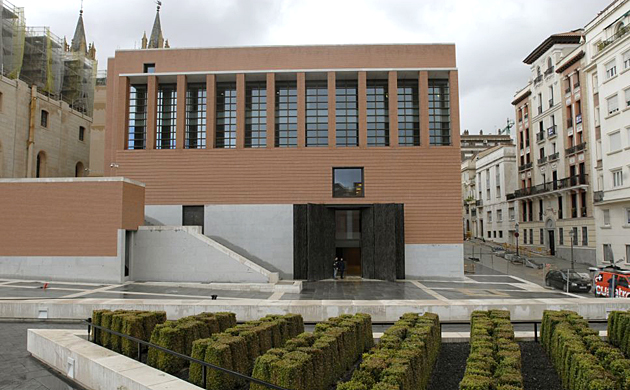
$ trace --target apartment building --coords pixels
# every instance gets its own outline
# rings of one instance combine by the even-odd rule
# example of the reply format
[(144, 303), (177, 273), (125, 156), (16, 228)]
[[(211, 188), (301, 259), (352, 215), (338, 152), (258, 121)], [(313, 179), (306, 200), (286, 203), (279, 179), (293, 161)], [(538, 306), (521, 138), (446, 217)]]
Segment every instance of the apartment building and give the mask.
[(478, 153), (498, 145), (509, 145), (513, 144), (513, 140), (509, 134), (484, 134), (483, 130), (480, 130), (479, 134), (470, 134), (469, 130), (465, 130), (461, 136), (461, 151), (462, 161), (473, 158)]
[(589, 264), (595, 264), (595, 226), (593, 214), (592, 188), (588, 174), (591, 149), (588, 143), (588, 130), (585, 124), (584, 108), (581, 100), (584, 95), (582, 78), (583, 60), (578, 48), (583, 37), (582, 29), (550, 36), (525, 58), (524, 63), (530, 66), (531, 77), (526, 87), (517, 92), (512, 103), (516, 108), (517, 131), (518, 187), (513, 196), (519, 202), (520, 244), (530, 249)]
[(462, 208), (463, 232), (465, 239), (474, 237), (478, 237), (478, 233), (476, 224), (477, 218), (476, 195), (476, 176), (475, 157), (465, 160), (461, 164), (461, 172), (462, 194), (463, 204)]
[(592, 119), (587, 123), (590, 143), (596, 147), (590, 172), (595, 177), (593, 181), (597, 232), (597, 261), (601, 263), (622, 260), (626, 265), (630, 264), (630, 27), (630, 2), (626, 0), (618, 0), (613, 2), (586, 25), (584, 42), (581, 48), (584, 54), (584, 77), (588, 92), (584, 94), (587, 107)]

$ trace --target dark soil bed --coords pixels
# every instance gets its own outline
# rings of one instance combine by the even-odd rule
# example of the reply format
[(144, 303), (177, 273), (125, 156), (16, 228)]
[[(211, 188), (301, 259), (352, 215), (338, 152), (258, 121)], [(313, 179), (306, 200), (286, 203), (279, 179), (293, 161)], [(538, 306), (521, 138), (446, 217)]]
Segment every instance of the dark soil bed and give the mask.
[(469, 352), (469, 343), (442, 343), (439, 357), (433, 371), (431, 379), (428, 388), (430, 390), (458, 390), (459, 384), (463, 377)]
[(522, 364), (522, 372), (525, 390), (563, 390), (561, 381), (541, 345), (535, 342), (519, 342), (521, 348)]

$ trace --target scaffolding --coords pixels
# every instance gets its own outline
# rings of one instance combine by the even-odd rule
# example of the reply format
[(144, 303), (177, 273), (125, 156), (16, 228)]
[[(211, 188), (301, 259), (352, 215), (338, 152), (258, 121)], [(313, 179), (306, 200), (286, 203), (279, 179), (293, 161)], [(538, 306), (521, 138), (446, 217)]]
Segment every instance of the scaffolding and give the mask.
[(96, 61), (86, 56), (85, 52), (68, 52), (64, 53), (63, 63), (64, 63), (63, 81), (61, 95), (62, 100), (68, 103), (72, 108), (89, 116), (92, 116), (94, 97), (97, 75), (97, 70)]
[(63, 63), (62, 59), (63, 51), (63, 41), (53, 34), (48, 27), (27, 27), (26, 31), (23, 61), (19, 78), (31, 85), (37, 86), (38, 90), (56, 99), (61, 98), (61, 93), (63, 70)]
[(2, 75), (14, 79), (19, 76), (23, 58), (25, 38), (25, 28), (24, 9), (16, 7), (6, 0), (0, 0), (0, 26), (1, 30), (0, 45), (0, 64)]

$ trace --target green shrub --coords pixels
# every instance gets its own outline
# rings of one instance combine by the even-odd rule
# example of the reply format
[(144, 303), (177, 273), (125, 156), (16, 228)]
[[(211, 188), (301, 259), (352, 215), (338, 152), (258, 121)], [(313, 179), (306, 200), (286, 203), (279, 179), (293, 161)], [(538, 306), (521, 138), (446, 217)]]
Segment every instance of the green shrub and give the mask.
[[(162, 311), (150, 312), (151, 311), (118, 310), (114, 311), (108, 310), (94, 310), (92, 316), (94, 324), (102, 326), (108, 329), (140, 339), (144, 341), (149, 341), (153, 330), (156, 325), (166, 321), (166, 313)], [(130, 357), (137, 357), (138, 353), (138, 344), (125, 338), (111, 334), (107, 332), (94, 329), (94, 341), (99, 344), (105, 347), (124, 354)]]

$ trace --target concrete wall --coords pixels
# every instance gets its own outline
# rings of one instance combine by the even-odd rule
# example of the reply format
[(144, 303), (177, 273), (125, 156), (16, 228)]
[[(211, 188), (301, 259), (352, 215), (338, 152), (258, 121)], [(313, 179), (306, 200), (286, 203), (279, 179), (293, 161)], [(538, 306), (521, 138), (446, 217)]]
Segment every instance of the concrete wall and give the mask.
[(182, 205), (147, 205), (145, 208), (145, 224), (151, 226), (178, 226), (182, 225)]
[(428, 277), (447, 278), (451, 279), (464, 277), (463, 255), (463, 244), (453, 244), (449, 245), (441, 244), (426, 245), (408, 244), (405, 247), (405, 273), (407, 279), (427, 278)]
[(279, 272), (282, 278), (291, 279), (293, 275), (293, 205), (205, 205), (205, 234), (229, 247), (254, 262), (273, 272)]
[(187, 229), (195, 229), (193, 228), (155, 230), (139, 229), (133, 236), (132, 252), (130, 272), (132, 280), (149, 281), (192, 282), (246, 282), (267, 283), (268, 279), (223, 252), (217, 250), (199, 239), (188, 233)]

